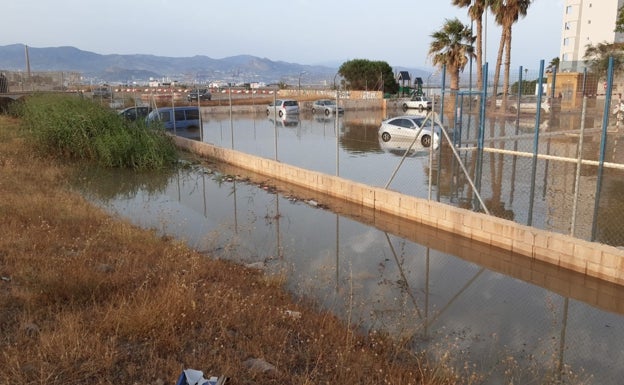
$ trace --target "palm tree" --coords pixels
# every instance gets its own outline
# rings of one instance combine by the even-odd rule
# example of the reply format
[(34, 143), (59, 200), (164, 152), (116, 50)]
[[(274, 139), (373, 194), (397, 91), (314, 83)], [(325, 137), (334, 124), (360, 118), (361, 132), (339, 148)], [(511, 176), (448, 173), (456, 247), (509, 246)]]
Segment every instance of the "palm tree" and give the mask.
[(502, 27), (501, 39), (497, 57), (493, 88), (494, 86), (493, 94), (496, 95), (500, 76), (500, 69), (503, 57), (503, 49), (505, 52), (505, 66), (503, 90), (503, 104), (505, 104), (509, 86), (509, 82), (511, 55), (512, 25), (518, 21), (520, 17), (526, 16), (527, 10), (531, 3), (531, 0), (490, 0), (490, 8), (495, 17), (496, 22)]
[(483, 15), (487, 9), (490, 0), (452, 0), (454, 5), (460, 7), (468, 7), (468, 14), (472, 20), (476, 22), (476, 48), (477, 70), (477, 88), (481, 90), (483, 78), (483, 72), (482, 68), (483, 64)]
[(450, 86), (451, 90), (459, 90), (459, 75), (464, 69), (469, 60), (468, 55), (474, 56), (472, 45), (475, 40), (471, 33), (470, 27), (463, 24), (458, 18), (453, 19), (446, 19), (442, 29), (431, 34), (433, 40), (430, 46), (429, 55), (432, 59), (433, 64), (441, 69), (445, 65), (450, 77)]
[(560, 58), (558, 57), (554, 57), (549, 63), (547, 68), (547, 72), (552, 72), (556, 70), (554, 69), (559, 69), (560, 62)]

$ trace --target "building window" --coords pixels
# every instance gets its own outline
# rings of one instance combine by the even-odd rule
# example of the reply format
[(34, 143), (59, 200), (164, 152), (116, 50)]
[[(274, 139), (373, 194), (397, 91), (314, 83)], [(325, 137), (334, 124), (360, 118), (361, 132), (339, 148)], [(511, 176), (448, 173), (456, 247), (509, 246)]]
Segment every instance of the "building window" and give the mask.
[(570, 42), (570, 38), (564, 38), (563, 45), (565, 46), (569, 46)]
[(562, 56), (563, 61), (569, 61), (570, 55), (569, 53), (564, 53)]
[(570, 30), (571, 28), (571, 23), (569, 22), (565, 22), (564, 27), (565, 30)]
[(570, 5), (566, 7), (566, 14), (571, 14), (573, 10), (573, 7)]
[(588, 24), (591, 24), (591, 20), (588, 20)]

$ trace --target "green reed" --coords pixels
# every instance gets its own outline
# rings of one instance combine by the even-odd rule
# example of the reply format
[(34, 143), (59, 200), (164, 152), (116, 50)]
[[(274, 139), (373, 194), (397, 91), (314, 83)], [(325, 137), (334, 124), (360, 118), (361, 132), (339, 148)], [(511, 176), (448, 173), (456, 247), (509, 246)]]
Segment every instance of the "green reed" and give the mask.
[(130, 122), (117, 115), (113, 110), (76, 95), (51, 95), (37, 94), (26, 99), (14, 112), (21, 116), (30, 132), (45, 151), (68, 159), (93, 162), (104, 167), (117, 167), (137, 169), (159, 169), (175, 163), (177, 159), (177, 152), (172, 140), (162, 129), (149, 128), (142, 122)]

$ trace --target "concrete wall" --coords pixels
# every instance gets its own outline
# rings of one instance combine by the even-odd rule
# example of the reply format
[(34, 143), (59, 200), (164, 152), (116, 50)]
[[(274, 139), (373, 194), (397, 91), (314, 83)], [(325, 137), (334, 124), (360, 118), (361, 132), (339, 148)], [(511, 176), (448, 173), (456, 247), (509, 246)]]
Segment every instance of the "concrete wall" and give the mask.
[(624, 284), (624, 250), (526, 226), (510, 221), (439, 203), (405, 195), (378, 187), (374, 187), (267, 159), (201, 142), (175, 137), (178, 146), (201, 156), (236, 166), (267, 177), (282, 181), (363, 206), (378, 212), (409, 220), (428, 227), (452, 233), (458, 236), (501, 249), (538, 261), (617, 284)]

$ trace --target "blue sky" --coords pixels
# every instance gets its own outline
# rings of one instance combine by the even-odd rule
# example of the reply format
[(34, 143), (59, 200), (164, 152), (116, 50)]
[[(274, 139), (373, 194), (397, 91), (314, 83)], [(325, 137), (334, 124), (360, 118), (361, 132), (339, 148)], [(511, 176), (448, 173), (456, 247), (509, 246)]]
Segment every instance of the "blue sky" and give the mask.
[[(451, 0), (387, 0), (381, 1), (363, 0), (88, 0), (4, 0), (0, 28), (0, 45), (20, 43), (35, 47), (71, 46), (101, 54), (147, 54), (176, 57), (203, 55), (216, 59), (243, 54), (300, 64), (338, 64), (351, 59), (384, 60), (392, 66), (417, 67), (431, 67), (427, 54), (431, 33), (441, 28), (445, 19), (457, 17), (465, 23), (470, 23), (465, 10), (452, 6)], [(520, 20), (513, 29), (512, 66), (539, 69), (539, 60), (544, 59), (546, 64), (559, 53), (563, 0), (534, 0), (527, 17)], [(487, 31), (487, 58), (494, 65), (500, 37), (500, 30), (489, 15)]]

